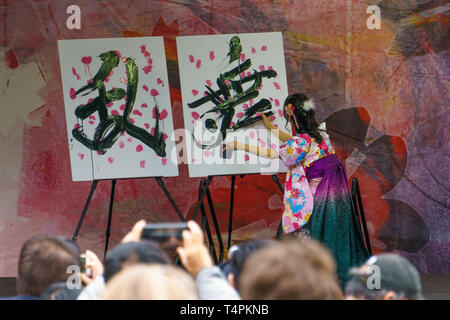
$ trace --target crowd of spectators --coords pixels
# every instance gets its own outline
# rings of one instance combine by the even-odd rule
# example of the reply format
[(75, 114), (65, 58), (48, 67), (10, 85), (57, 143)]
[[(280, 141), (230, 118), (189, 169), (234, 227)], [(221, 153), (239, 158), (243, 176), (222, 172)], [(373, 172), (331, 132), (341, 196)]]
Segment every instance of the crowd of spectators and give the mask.
[[(146, 222), (141, 220), (133, 228), (106, 256), (103, 262), (91, 251), (82, 252), (75, 242), (58, 236), (42, 235), (34, 237), (25, 242), (20, 253), (18, 267), (17, 296), (6, 299), (89, 300), (210, 300), (326, 300), (357, 299), (361, 300), (423, 299), (419, 272), (410, 262), (399, 254), (387, 253), (372, 256), (366, 263), (350, 270), (350, 278), (344, 288), (340, 287), (336, 271), (336, 265), (330, 252), (321, 244), (311, 239), (294, 238), (288, 237), (279, 240), (255, 239), (232, 246), (225, 261), (215, 265), (205, 242), (203, 231), (195, 221), (188, 221), (188, 230), (183, 230), (182, 245), (177, 248), (178, 259), (174, 262), (158, 243), (140, 238)], [(81, 256), (86, 262), (82, 264)]]

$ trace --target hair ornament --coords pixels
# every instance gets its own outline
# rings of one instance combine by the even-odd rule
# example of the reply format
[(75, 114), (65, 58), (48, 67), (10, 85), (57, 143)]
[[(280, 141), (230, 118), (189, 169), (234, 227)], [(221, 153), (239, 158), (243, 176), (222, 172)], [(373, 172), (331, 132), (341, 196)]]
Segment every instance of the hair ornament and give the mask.
[(308, 111), (316, 109), (315, 108), (315, 107), (314, 103), (310, 100), (306, 100), (303, 105), (303, 109), (308, 112)]

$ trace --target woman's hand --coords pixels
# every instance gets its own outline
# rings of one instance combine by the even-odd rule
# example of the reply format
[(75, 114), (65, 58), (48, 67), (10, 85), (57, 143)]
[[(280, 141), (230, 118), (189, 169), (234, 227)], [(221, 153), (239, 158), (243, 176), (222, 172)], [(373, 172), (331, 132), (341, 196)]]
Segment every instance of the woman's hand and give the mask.
[(268, 117), (263, 113), (261, 113), (261, 116), (265, 127), (269, 130), (274, 129), (275, 127), (271, 121), (269, 117)]
[(229, 142), (224, 146), (223, 151), (230, 150), (238, 150), (239, 145), (238, 141), (234, 140), (230, 142)]

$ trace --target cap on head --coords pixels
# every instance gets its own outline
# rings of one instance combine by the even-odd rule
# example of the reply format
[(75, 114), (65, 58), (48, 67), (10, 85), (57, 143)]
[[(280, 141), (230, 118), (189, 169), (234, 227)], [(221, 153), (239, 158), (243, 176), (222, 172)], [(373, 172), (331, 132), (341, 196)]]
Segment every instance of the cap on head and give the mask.
[(385, 253), (387, 254), (382, 254), (373, 256), (366, 262), (365, 266), (377, 266), (380, 270), (380, 277), (381, 275), (380, 283), (382, 289), (391, 290), (395, 292), (404, 292), (407, 297), (414, 297), (422, 298), (422, 289), (420, 277), (418, 270), (405, 258), (397, 254)]

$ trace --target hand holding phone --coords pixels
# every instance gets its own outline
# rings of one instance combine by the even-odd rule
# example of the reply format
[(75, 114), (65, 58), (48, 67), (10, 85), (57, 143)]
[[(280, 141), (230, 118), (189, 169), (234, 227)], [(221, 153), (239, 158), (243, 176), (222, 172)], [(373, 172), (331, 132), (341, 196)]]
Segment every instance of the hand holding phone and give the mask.
[(204, 242), (204, 237), (203, 232), (198, 224), (194, 221), (190, 221), (187, 223), (189, 228), (190, 229), (183, 231), (183, 246), (178, 247), (177, 251), (179, 255), (180, 259), (182, 263), (192, 276), (196, 277), (199, 272), (203, 269), (212, 266), (213, 262), (210, 254), (208, 248)]
[(91, 251), (87, 250), (84, 254), (81, 255), (80, 260), (81, 264), (80, 268), (82, 281), (87, 285), (93, 281), (97, 276), (101, 275), (104, 271), (104, 267), (102, 263), (95, 253)]
[(183, 230), (189, 229), (186, 223), (151, 223), (153, 224), (148, 224), (143, 228), (142, 235), (142, 239), (146, 239), (155, 241), (159, 243), (164, 249), (173, 249), (181, 245), (182, 245), (182, 234)]

